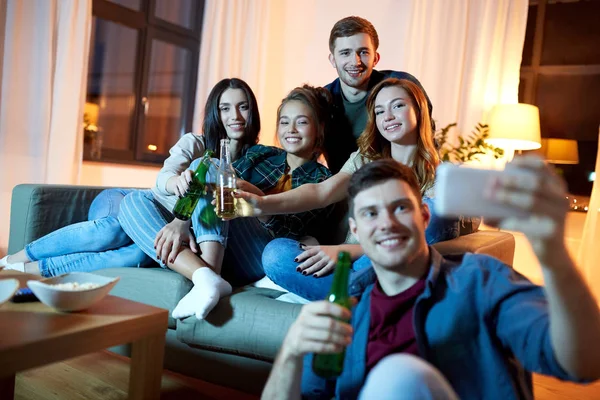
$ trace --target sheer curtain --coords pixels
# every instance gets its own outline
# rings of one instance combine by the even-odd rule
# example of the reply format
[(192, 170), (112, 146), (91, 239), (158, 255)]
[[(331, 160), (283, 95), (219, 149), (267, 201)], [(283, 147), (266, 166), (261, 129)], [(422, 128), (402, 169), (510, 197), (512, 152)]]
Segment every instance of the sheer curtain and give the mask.
[[(599, 147), (596, 160), (595, 170), (596, 178), (594, 183), (586, 217), (578, 255), (578, 264), (581, 269), (597, 300), (600, 304), (600, 272), (599, 268), (600, 262), (600, 252), (598, 248), (600, 244), (600, 182), (597, 180), (600, 175), (600, 147)], [(599, 129), (599, 141), (600, 139), (600, 127)]]
[(82, 142), (81, 130), (91, 27), (91, 0), (66, 1), (58, 0), (32, 1), (10, 0), (0, 0), (0, 48), (2, 56), (0, 70), (0, 214), (0, 254), (5, 252), (8, 242), (10, 197), (13, 186), (22, 183), (76, 183), (81, 164)]
[(427, 90), (434, 105), (434, 116), (440, 128), (451, 122), (458, 122), (457, 130), (463, 134), (469, 133), (476, 123), (483, 120), (491, 108), (498, 103), (517, 103), (521, 61), (527, 20), (528, 0), (472, 0), (445, 2), (434, 0), (410, 1), (410, 24), (405, 42), (406, 46), (400, 58), (400, 65), (419, 78)]
[(201, 132), (204, 105), (212, 87), (221, 79), (235, 77), (245, 80), (252, 88), (258, 100), (260, 112), (269, 107), (265, 91), (269, 82), (267, 68), (268, 57), (267, 52), (270, 41), (276, 33), (272, 27), (277, 21), (273, 11), (281, 8), (277, 0), (207, 0), (205, 4), (201, 49), (198, 76), (198, 83), (193, 128), (195, 132)]

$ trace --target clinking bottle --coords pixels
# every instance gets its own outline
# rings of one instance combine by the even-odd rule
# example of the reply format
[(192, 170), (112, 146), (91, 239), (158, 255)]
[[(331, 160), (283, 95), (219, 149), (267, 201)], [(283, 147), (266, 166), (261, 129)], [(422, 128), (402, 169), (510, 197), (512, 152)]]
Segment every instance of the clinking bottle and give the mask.
[(231, 161), (231, 155), (229, 145), (229, 139), (222, 139), (220, 142), (220, 161), (217, 178), (216, 199), (216, 205), (215, 210), (218, 217), (224, 219), (235, 217), (236, 211), (235, 198), (233, 197), (233, 193), (236, 188), (236, 174)]
[[(351, 307), (351, 300), (348, 294), (348, 288), (351, 265), (351, 258), (348, 252), (342, 251), (338, 253), (337, 264), (334, 273), (333, 282), (328, 296), (325, 300), (339, 305), (348, 309)], [(330, 354), (314, 354), (312, 366), (314, 373), (324, 378), (335, 378), (342, 374), (345, 355), (345, 348), (342, 352)]]
[(188, 190), (184, 197), (178, 199), (173, 210), (174, 216), (179, 219), (185, 221), (189, 220), (201, 196), (206, 195), (206, 177), (211, 163), (211, 159), (214, 155), (213, 150), (206, 150), (194, 173)]

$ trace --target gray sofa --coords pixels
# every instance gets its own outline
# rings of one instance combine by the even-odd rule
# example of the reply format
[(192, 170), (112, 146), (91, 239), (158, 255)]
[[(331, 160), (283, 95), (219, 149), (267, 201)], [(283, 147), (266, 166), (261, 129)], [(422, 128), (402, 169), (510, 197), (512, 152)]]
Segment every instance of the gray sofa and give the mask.
[[(166, 341), (165, 368), (217, 384), (234, 388), (250, 393), (260, 393), (268, 374), (274, 358), (289, 326), (298, 314), (302, 305), (286, 303), (274, 299), (282, 293), (274, 290), (244, 287), (236, 289), (232, 295), (222, 299), (205, 321), (198, 321), (193, 317), (177, 321), (170, 318)], [(26, 184), (15, 187), (12, 194), (10, 225), (9, 254), (18, 251), (26, 244), (63, 226), (85, 220), (90, 203), (104, 187), (98, 187)], [(116, 264), (95, 272), (107, 276), (121, 276), (111, 294), (171, 310), (191, 287), (191, 283), (179, 274), (159, 268), (123, 268)], [(483, 253), (495, 256), (511, 266), (513, 261), (515, 242), (512, 234), (496, 231), (478, 231), (449, 241), (439, 243), (434, 246), (443, 254), (458, 254), (466, 252)], [(126, 346), (112, 350), (128, 355), (129, 350)]]

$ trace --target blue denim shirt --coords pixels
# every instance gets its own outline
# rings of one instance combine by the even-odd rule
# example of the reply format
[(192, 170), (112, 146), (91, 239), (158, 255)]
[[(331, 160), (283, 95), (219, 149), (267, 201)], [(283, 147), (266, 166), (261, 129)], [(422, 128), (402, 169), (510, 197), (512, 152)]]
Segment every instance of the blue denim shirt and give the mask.
[[(416, 300), (414, 312), (414, 328), (421, 357), (441, 371), (461, 399), (484, 399), (488, 400), (533, 399), (531, 371), (569, 380), (576, 380), (563, 370), (556, 359), (550, 340), (549, 311), (543, 288), (534, 284), (495, 258), (484, 255), (468, 253), (453, 261), (444, 258), (430, 246), (431, 264), (424, 293)], [(351, 283), (349, 292), (362, 297), (353, 311), (352, 324), (354, 331), (353, 341), (347, 348), (343, 374), (335, 381), (326, 381), (311, 372), (312, 354), (305, 358), (302, 382), (302, 398), (329, 399), (334, 395), (339, 399), (353, 399), (358, 396), (366, 377), (366, 353), (370, 316), (370, 294), (375, 281), (373, 268), (365, 268)]]

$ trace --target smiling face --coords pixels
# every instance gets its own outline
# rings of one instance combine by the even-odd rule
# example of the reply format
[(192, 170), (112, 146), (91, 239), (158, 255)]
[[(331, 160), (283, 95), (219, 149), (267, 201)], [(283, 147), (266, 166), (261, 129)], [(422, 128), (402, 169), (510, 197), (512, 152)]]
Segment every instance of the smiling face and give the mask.
[(278, 138), (284, 150), (289, 153), (305, 159), (311, 159), (314, 155), (317, 132), (318, 127), (314, 120), (310, 107), (298, 100), (289, 100), (281, 108), (279, 117), (277, 130)]
[(425, 231), (430, 218), (430, 213), (427, 205), (421, 204), (411, 187), (404, 181), (397, 179), (390, 179), (360, 191), (353, 199), (353, 217), (349, 219), (350, 229), (375, 267), (387, 270), (401, 272), (403, 266), (409, 264), (428, 251), (425, 235)]
[(417, 143), (418, 129), (417, 109), (413, 101), (405, 89), (398, 86), (389, 86), (383, 88), (376, 96), (374, 109), (376, 126), (383, 137), (392, 143), (407, 145)]
[(333, 53), (329, 55), (330, 62), (337, 71), (339, 77), (342, 83), (349, 87), (359, 89), (366, 90), (373, 69), (379, 60), (379, 55), (376, 51), (371, 38), (367, 33), (360, 33), (352, 36), (344, 37), (338, 37), (335, 41)]
[(249, 104), (245, 92), (241, 89), (235, 89), (229, 88), (223, 92), (219, 100), (219, 109), (220, 117), (229, 139), (234, 140), (240, 140), (243, 136), (245, 132), (246, 124), (249, 114)]

